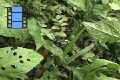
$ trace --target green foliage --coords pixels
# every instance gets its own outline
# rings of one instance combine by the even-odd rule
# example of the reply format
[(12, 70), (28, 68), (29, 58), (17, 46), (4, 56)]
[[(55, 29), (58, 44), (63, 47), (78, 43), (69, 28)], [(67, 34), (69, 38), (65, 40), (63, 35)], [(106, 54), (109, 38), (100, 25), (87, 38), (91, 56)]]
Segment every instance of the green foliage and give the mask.
[(68, 64), (72, 61), (76, 59), (78, 57), (85, 54), (94, 47), (94, 44), (92, 44), (90, 45), (84, 49), (75, 54), (70, 57), (66, 59), (66, 64)]
[(85, 7), (86, 0), (73, 0), (75, 1), (71, 0), (69, 0), (67, 1), (75, 5), (80, 8), (84, 11), (85, 11), (86, 5)]
[[(120, 39), (120, 0), (66, 0), (26, 0), (23, 1), (19, 0), (0, 0), (0, 80), (119, 80), (120, 78)], [(11, 7), (13, 6), (18, 6), (27, 7), (29, 16), (27, 18), (28, 24), (28, 28), (22, 29), (7, 29), (6, 8), (4, 7)], [(12, 48), (16, 46), (18, 48)]]
[[(20, 78), (25, 76), (26, 72), (27, 72), (35, 66), (42, 60), (43, 60), (43, 57), (34, 51), (29, 49), (18, 47), (16, 48), (18, 49), (15, 49), (11, 47), (4, 47), (6, 48), (1, 48), (0, 51), (0, 69), (1, 67), (0, 74), (0, 78), (2, 78), (4, 80), (8, 80), (10, 79), (6, 79), (6, 77), (11, 78)], [(3, 78), (4, 75), (5, 78)]]
[(102, 74), (100, 76), (95, 78), (95, 80), (107, 80), (105, 79), (112, 80), (118, 80), (120, 79), (111, 78), (113, 77), (108, 77)]
[(84, 22), (84, 24), (86, 28), (91, 35), (102, 43), (111, 42), (109, 43), (118, 42), (120, 39), (120, 35), (119, 31), (120, 27), (119, 21), (100, 21), (98, 22), (93, 22), (95, 23), (88, 22)]
[(111, 9), (116, 10), (120, 10), (120, 6), (118, 4), (114, 3), (109, 3), (109, 7), (110, 5)]
[[(11, 6), (8, 2), (7, 4), (4, 0), (1, 0), (0, 3), (0, 8), (1, 12), (0, 17), (0, 23), (1, 21), (0, 26), (0, 35), (7, 36), (8, 37), (12, 37), (24, 39), (27, 39), (31, 37), (29, 33), (28, 34), (28, 29), (21, 29), (23, 30), (17, 29), (9, 29), (5, 26), (7, 26), (7, 16), (6, 18), (7, 14), (7, 8), (5, 7), (11, 7), (12, 5)], [(24, 35), (24, 36), (23, 37), (23, 35)]]
[(64, 56), (66, 56), (70, 50), (73, 45), (74, 45), (76, 41), (82, 33), (84, 30), (84, 29), (80, 31), (79, 32), (75, 37), (76, 38), (72, 38), (74, 39), (69, 43), (65, 49), (64, 54)]
[(63, 51), (51, 42), (50, 41), (46, 41), (44, 44), (44, 47), (48, 50), (54, 55), (60, 57), (62, 60), (63, 58)]
[(29, 32), (32, 36), (36, 43), (36, 50), (38, 50), (43, 44), (43, 38), (38, 27), (37, 28), (37, 23), (35, 19), (34, 18), (28, 21), (30, 22), (28, 22), (29, 26), (28, 24), (29, 28), (28, 26)]

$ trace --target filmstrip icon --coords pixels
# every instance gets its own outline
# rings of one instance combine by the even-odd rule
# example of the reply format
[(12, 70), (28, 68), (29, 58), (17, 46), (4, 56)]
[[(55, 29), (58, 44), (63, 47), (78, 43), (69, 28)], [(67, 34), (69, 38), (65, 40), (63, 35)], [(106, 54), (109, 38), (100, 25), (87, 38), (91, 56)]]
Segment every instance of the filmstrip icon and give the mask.
[(27, 28), (27, 11), (25, 10), (21, 7), (7, 7), (7, 28), (11, 28), (18, 29)]

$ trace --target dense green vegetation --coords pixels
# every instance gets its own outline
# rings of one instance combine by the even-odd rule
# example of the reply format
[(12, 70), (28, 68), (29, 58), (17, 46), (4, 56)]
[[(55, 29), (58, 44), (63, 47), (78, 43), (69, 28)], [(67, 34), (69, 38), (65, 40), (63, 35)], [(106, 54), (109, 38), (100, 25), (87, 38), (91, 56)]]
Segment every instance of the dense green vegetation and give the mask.
[[(120, 80), (120, 0), (22, 0), (0, 0), (0, 80)], [(26, 7), (29, 14), (27, 18), (28, 22), (28, 28), (22, 29), (7, 29), (6, 7), (11, 7), (13, 6), (19, 6)]]

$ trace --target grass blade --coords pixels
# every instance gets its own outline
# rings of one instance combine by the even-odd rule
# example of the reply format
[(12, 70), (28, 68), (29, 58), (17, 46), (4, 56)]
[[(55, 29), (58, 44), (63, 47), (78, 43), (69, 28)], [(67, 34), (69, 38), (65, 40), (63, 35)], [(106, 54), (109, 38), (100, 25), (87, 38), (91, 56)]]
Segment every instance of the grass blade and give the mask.
[(68, 64), (75, 59), (80, 56), (85, 54), (94, 47), (94, 44), (92, 44), (90, 45), (76, 54), (73, 55), (65, 60), (65, 64)]
[(76, 37), (72, 39), (74, 40), (70, 41), (70, 42), (67, 46), (64, 51), (64, 56), (66, 56), (70, 50), (71, 48), (75, 43), (84, 30), (83, 28), (80, 32), (79, 30), (79, 33), (75, 36)]

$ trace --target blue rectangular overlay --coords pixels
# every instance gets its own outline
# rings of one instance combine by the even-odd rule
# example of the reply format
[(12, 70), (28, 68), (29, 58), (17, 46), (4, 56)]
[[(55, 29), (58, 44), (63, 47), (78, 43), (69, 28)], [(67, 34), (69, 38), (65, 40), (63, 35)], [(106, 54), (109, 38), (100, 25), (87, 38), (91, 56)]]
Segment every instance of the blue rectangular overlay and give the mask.
[(12, 12), (22, 12), (22, 7), (12, 7)]
[(22, 28), (22, 7), (12, 7), (12, 28)]
[(21, 7), (8, 7), (7, 10), (7, 27), (10, 28), (20, 28), (18, 29), (22, 28), (26, 28), (27, 26), (27, 21), (26, 17), (27, 15), (24, 16), (23, 13), (23, 8)]
[(12, 28), (22, 28), (22, 22), (12, 22)]
[(12, 21), (22, 21), (22, 13), (12, 13)]

